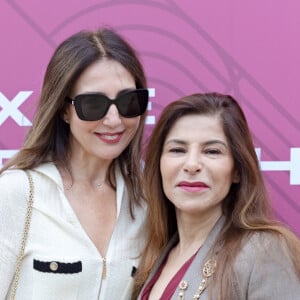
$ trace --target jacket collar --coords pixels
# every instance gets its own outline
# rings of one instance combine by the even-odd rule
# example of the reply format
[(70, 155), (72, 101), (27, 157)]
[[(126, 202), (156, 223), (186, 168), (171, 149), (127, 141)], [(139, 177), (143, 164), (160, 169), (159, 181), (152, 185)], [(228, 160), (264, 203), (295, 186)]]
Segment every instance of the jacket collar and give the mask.
[[(56, 166), (53, 162), (49, 162), (47, 163), (43, 163), (38, 166), (34, 169), (34, 171), (43, 175), (47, 177), (58, 185), (60, 189), (64, 190), (62, 178)], [(116, 185), (117, 205), (117, 215), (119, 215), (121, 207), (125, 185), (125, 183), (120, 171), (118, 167), (117, 167), (115, 172), (116, 180)]]

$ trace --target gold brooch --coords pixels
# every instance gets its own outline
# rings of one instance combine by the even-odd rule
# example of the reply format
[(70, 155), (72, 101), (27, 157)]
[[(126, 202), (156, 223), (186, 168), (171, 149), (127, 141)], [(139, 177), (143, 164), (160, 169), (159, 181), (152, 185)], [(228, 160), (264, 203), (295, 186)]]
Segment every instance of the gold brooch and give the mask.
[(208, 277), (212, 276), (212, 275), (215, 271), (217, 263), (215, 259), (211, 259), (207, 261), (204, 265), (202, 272), (204, 277), (208, 278)]

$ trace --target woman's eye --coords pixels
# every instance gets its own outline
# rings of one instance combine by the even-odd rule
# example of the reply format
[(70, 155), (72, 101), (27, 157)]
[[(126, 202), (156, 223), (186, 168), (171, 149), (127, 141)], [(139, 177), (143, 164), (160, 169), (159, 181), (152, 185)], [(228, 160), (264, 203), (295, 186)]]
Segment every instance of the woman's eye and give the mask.
[(206, 149), (205, 152), (207, 154), (216, 155), (221, 154), (221, 151), (218, 149)]
[(171, 148), (170, 147), (169, 152), (174, 153), (183, 153), (186, 151), (182, 148), (175, 147), (177, 148)]

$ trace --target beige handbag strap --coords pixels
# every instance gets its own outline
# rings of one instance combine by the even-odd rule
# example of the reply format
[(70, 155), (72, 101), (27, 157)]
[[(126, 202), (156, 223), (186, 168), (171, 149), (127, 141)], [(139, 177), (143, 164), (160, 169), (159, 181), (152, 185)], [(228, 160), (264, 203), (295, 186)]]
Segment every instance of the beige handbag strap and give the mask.
[(21, 246), (19, 251), (15, 273), (13, 280), (11, 289), (10, 300), (14, 300), (15, 298), (18, 283), (19, 279), (21, 266), (23, 259), (25, 247), (29, 230), (30, 226), (32, 211), (34, 195), (34, 185), (32, 176), (28, 170), (25, 170), (26, 174), (28, 178), (29, 184), (29, 196), (27, 210), (24, 228), (23, 234), (21, 242)]

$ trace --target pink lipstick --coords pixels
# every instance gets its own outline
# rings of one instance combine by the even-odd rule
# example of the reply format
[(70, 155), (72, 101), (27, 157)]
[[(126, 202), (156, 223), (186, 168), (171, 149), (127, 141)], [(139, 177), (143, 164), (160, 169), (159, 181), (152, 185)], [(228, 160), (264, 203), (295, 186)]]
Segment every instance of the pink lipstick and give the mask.
[(179, 183), (178, 186), (179, 187), (184, 190), (188, 192), (201, 192), (207, 190), (209, 188), (205, 183), (201, 182), (193, 182), (183, 181)]

